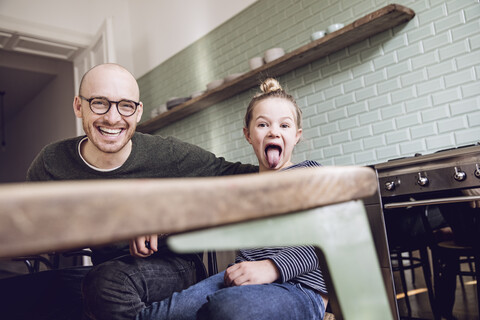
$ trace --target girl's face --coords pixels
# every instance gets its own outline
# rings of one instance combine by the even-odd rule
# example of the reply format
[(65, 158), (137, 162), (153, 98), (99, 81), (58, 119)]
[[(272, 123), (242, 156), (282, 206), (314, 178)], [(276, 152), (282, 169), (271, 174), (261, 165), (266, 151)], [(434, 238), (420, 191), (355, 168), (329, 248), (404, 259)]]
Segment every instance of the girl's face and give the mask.
[(296, 122), (294, 105), (288, 100), (281, 98), (268, 98), (258, 102), (253, 109), (251, 120), (247, 128), (243, 129), (247, 141), (251, 144), (258, 159), (260, 172), (271, 170), (278, 170), (292, 165), (291, 158), (294, 147), (300, 139), (303, 130), (297, 128)]

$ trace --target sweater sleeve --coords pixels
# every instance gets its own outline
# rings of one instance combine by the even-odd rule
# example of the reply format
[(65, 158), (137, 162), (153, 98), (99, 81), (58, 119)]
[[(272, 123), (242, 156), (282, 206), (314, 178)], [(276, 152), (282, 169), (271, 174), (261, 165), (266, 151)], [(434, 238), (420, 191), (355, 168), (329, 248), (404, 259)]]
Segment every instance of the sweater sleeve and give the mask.
[(286, 282), (298, 276), (312, 271), (319, 268), (319, 264), (318, 259), (315, 253), (315, 250), (313, 246), (298, 246), (296, 247), (287, 247), (280, 251), (275, 255), (268, 258), (273, 261), (279, 270), (281, 276), (279, 281)]
[(181, 176), (193, 177), (197, 176), (218, 176), (251, 173), (258, 172), (258, 167), (248, 164), (242, 164), (239, 162), (232, 163), (227, 161), (221, 157), (217, 157), (212, 153), (194, 145), (169, 137), (172, 142), (172, 154), (173, 154), (177, 164), (177, 169)]

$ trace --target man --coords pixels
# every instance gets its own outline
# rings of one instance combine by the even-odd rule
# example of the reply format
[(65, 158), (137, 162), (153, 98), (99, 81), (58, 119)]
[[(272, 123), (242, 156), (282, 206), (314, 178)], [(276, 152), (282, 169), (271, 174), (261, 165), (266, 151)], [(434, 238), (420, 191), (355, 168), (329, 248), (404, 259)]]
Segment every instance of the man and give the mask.
[[(32, 163), (27, 175), (28, 181), (99, 179), (156, 178), (214, 176), (258, 172), (258, 167), (228, 162), (200, 148), (175, 139), (136, 133), (136, 125), (140, 121), (143, 111), (143, 104), (139, 100), (139, 87), (134, 77), (124, 68), (115, 64), (102, 64), (91, 69), (84, 76), (81, 82), (78, 96), (74, 97), (73, 106), (75, 115), (81, 119), (86, 136), (69, 139), (54, 143), (45, 147)], [(133, 319), (138, 312), (151, 302), (161, 300), (176, 291), (182, 290), (195, 282), (195, 262), (197, 258), (193, 255), (180, 256), (171, 252), (163, 245), (157, 244), (157, 235), (149, 235), (131, 240), (129, 245), (125, 243), (117, 243), (99, 248), (92, 248), (92, 259), (95, 266), (85, 277), (82, 289), (86, 314), (92, 319)]]

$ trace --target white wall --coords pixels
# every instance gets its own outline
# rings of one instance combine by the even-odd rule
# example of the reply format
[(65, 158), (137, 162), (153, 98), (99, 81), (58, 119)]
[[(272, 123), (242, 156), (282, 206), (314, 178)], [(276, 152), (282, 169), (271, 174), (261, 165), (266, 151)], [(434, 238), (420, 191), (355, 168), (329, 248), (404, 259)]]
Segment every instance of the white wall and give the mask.
[(130, 0), (81, 0), (44, 0), (40, 1), (24, 0), (1, 0), (0, 5), (0, 28), (7, 25), (20, 29), (25, 32), (47, 37), (55, 37), (78, 44), (88, 44), (88, 38), (94, 36), (106, 17), (112, 16), (115, 36), (114, 41), (116, 49), (117, 62), (127, 67), (138, 78), (235, 15), (257, 0), (146, 0), (142, 1)]

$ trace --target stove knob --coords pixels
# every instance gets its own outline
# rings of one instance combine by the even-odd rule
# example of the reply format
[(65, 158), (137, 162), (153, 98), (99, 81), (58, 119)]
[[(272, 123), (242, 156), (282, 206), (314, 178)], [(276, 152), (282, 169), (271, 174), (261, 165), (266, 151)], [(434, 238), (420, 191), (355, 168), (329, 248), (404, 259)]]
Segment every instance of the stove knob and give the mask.
[(422, 177), (420, 172), (419, 174), (418, 172), (418, 177), (417, 184), (421, 186), (425, 186), (428, 185), (429, 181), (427, 177)]
[(466, 173), (462, 171), (459, 171), (456, 166), (455, 169), (454, 179), (458, 181), (464, 181), (466, 178)]
[(391, 191), (395, 190), (396, 185), (394, 181), (389, 181), (385, 183), (385, 188), (387, 191)]
[(476, 168), (474, 172), (474, 175), (478, 178), (480, 178), (480, 169), (478, 164), (476, 164)]

